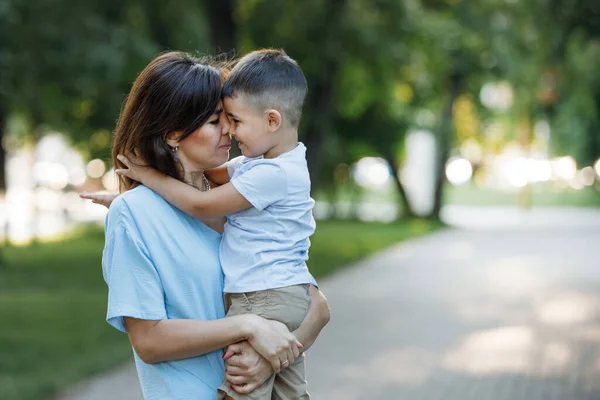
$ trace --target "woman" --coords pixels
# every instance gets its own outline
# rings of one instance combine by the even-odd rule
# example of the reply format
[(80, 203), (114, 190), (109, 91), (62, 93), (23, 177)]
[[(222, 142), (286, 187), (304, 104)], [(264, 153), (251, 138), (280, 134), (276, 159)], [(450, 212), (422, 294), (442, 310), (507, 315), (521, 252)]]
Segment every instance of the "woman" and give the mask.
[[(145, 399), (213, 399), (225, 372), (221, 349), (231, 344), (243, 342), (230, 348), (227, 355), (240, 352), (245, 357), (231, 357), (226, 376), (240, 394), (251, 391), (274, 372), (270, 367), (274, 359), (295, 359), (303, 342), (303, 350), (309, 347), (329, 318), (327, 303), (317, 289), (312, 288), (312, 300), (307, 317), (297, 331), (290, 333), (283, 324), (251, 315), (225, 318), (222, 289), (223, 281), (218, 255), (223, 219), (199, 221), (175, 208), (151, 190), (123, 177), (119, 177), (122, 194), (112, 202), (106, 221), (106, 242), (103, 254), (103, 274), (109, 288), (107, 322), (129, 335)], [(156, 57), (136, 79), (118, 121), (113, 148), (113, 163), (122, 167), (116, 155), (134, 152), (154, 168), (201, 190), (210, 190), (210, 184), (204, 175), (204, 170), (216, 167), (227, 161), (230, 147), (229, 126), (221, 105), (222, 72), (183, 53), (169, 52)], [(82, 196), (103, 203), (96, 196)]]

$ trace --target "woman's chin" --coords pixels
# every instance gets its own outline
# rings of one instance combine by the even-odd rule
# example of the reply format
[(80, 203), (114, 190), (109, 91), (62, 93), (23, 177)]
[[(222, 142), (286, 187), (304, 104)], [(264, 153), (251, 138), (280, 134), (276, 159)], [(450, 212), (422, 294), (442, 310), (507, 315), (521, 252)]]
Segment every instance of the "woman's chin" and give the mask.
[(219, 165), (221, 165), (225, 163), (229, 160), (229, 150), (221, 152), (223, 153), (221, 157), (220, 156), (220, 161)]

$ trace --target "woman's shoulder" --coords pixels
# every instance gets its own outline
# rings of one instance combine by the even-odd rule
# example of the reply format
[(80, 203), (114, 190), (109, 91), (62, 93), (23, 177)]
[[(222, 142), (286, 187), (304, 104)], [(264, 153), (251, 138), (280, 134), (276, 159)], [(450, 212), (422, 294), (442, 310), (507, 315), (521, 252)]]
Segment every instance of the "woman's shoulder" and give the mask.
[(110, 209), (114, 207), (118, 209), (127, 208), (134, 210), (139, 210), (141, 211), (158, 207), (164, 206), (168, 204), (162, 197), (152, 190), (145, 186), (140, 185), (123, 193), (116, 198), (111, 205)]
[(144, 220), (150, 215), (157, 215), (163, 207), (169, 204), (155, 192), (144, 186), (140, 185), (123, 193), (114, 199), (110, 207), (107, 216), (107, 225), (111, 223), (115, 224), (118, 222), (137, 225), (136, 221), (140, 220)]

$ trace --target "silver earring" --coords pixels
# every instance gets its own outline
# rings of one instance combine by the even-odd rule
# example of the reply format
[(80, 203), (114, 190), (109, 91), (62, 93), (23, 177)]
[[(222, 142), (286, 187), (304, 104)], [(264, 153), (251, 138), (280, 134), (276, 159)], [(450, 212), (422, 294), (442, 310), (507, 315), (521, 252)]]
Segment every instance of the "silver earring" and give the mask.
[(176, 146), (171, 148), (173, 154), (176, 154), (178, 150), (179, 146)]

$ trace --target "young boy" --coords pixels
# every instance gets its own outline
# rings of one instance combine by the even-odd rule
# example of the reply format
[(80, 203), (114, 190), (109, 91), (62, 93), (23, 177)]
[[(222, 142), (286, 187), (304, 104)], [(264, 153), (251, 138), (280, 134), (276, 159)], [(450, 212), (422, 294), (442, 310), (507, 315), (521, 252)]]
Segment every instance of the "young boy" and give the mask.
[[(307, 90), (305, 77), (296, 62), (281, 51), (267, 49), (252, 52), (241, 59), (229, 74), (223, 88), (224, 106), (231, 123), (231, 133), (237, 140), (243, 155), (232, 160), (223, 167), (213, 171), (209, 178), (223, 185), (209, 191), (201, 192), (179, 181), (130, 160), (123, 156), (119, 158), (128, 168), (116, 172), (142, 183), (157, 192), (176, 207), (197, 218), (227, 215), (220, 251), (220, 259), (225, 278), (224, 288), (227, 316), (251, 313), (282, 322), (292, 331), (298, 327), (306, 315), (310, 301), (309, 288), (312, 278), (306, 266), (310, 244), (309, 237), (314, 233), (315, 223), (312, 214), (314, 203), (310, 196), (310, 180), (305, 156), (306, 148), (298, 140), (298, 127)], [(281, 372), (271, 377), (266, 383), (244, 398), (256, 399), (275, 398), (304, 399), (309, 398), (306, 388), (304, 359), (302, 355), (294, 361), (295, 354), (281, 361)], [(224, 380), (219, 390), (218, 398), (240, 398)]]

